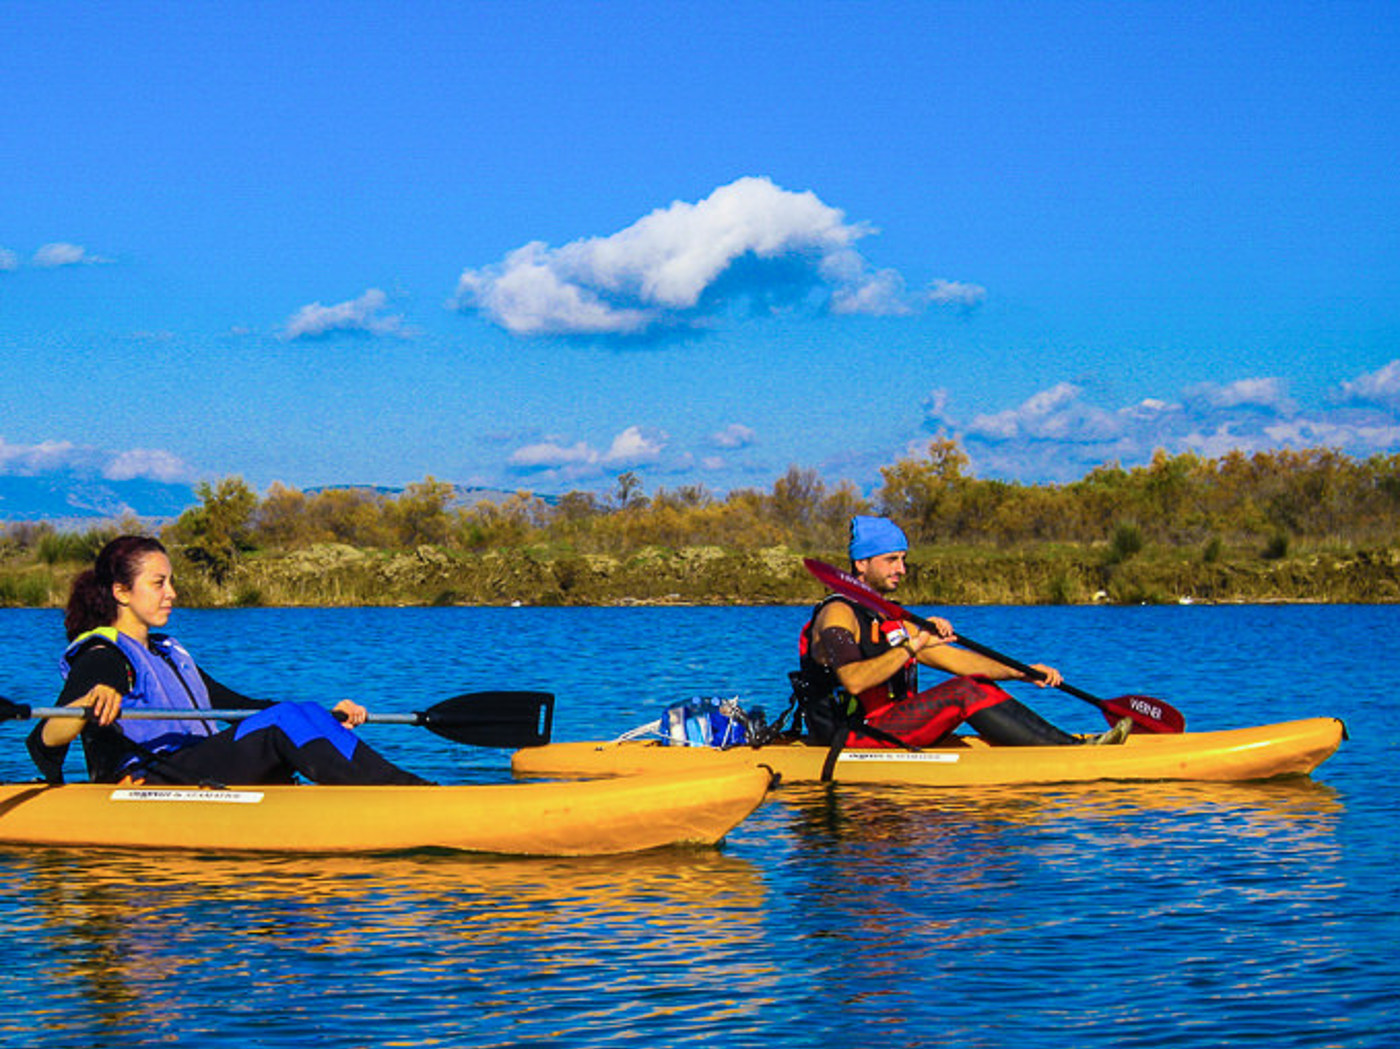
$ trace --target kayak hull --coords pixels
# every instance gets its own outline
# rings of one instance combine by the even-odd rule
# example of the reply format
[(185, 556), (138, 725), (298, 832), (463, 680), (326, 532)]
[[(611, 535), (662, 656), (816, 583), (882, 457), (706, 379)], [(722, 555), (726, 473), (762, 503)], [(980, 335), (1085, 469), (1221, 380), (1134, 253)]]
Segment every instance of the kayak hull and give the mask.
[[(1046, 747), (996, 747), (977, 738), (960, 736), (948, 744), (919, 751), (845, 749), (835, 763), (831, 779), (837, 782), (922, 785), (940, 787), (1065, 783), (1099, 781), (1188, 780), (1234, 782), (1310, 773), (1335, 752), (1345, 736), (1344, 724), (1336, 718), (1314, 718), (1249, 728), (1178, 734), (1133, 734), (1121, 745)], [(667, 769), (714, 767), (723, 764), (762, 764), (780, 775), (785, 783), (821, 781), (828, 748), (801, 743), (786, 743), (726, 750), (665, 745), (655, 741), (609, 742), (556, 743), (515, 752), (512, 769), (519, 776), (627, 776)]]
[(763, 801), (772, 775), (755, 765), (734, 763), (719, 768), (675, 770), (653, 776), (592, 782), (448, 786), (260, 786), (228, 790), (76, 784), (54, 787), (36, 784), (0, 785), (0, 844), (288, 853), (366, 853), (438, 849), (518, 855), (580, 856), (625, 853), (673, 845), (715, 845)]

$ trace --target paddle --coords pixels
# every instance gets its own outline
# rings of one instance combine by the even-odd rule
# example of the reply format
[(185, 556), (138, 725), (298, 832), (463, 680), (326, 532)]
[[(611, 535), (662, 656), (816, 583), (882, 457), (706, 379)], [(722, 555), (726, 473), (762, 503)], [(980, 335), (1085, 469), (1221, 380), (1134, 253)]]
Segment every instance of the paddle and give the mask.
[[(1155, 733), (1179, 733), (1185, 730), (1185, 718), (1180, 712), (1160, 699), (1138, 695), (1127, 695), (1105, 700), (1062, 681), (1057, 687), (1064, 692), (1097, 706), (1112, 725), (1125, 716), (1132, 719), (1135, 729)], [(807, 570), (828, 588), (862, 604), (886, 617), (911, 622), (930, 632), (937, 632), (932, 623), (889, 600), (853, 575), (820, 561), (809, 558), (803, 560)], [(1045, 676), (1032, 667), (1002, 654), (959, 633), (955, 644), (986, 657), (1037, 680)]]
[[(368, 723), (407, 724), (423, 727), (442, 737), (462, 744), (511, 749), (540, 745), (550, 742), (554, 697), (551, 693), (527, 691), (484, 691), (464, 694), (444, 700), (421, 712), (368, 714)], [(155, 710), (123, 711), (122, 718), (164, 720), (202, 720), (241, 721), (261, 712), (254, 709), (213, 709), (209, 710)], [(57, 717), (82, 718), (88, 715), (85, 707), (33, 707), (0, 697), (0, 721), (38, 719)]]

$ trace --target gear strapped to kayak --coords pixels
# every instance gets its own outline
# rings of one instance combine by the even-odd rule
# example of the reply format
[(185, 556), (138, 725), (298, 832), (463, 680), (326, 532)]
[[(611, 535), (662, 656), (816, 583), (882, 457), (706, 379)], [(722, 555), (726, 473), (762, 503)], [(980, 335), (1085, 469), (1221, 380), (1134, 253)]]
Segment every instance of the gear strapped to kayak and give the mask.
[(775, 734), (766, 721), (762, 708), (743, 709), (736, 698), (695, 697), (687, 701), (666, 707), (659, 718), (624, 733), (619, 740), (654, 739), (665, 745), (687, 747), (705, 747), (722, 750), (744, 746), (758, 746), (773, 739)]

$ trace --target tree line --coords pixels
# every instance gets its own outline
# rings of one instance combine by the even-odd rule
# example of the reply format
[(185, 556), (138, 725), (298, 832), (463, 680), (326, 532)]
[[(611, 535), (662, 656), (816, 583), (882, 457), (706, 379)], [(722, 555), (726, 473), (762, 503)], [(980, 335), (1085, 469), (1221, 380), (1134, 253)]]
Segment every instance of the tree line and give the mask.
[[(913, 543), (1009, 547), (1032, 543), (1107, 544), (1111, 555), (1127, 557), (1147, 543), (1176, 547), (1200, 545), (1207, 561), (1225, 548), (1251, 547), (1264, 557), (1283, 557), (1293, 542), (1330, 543), (1353, 548), (1394, 543), (1400, 521), (1400, 454), (1356, 459), (1330, 448), (1229, 453), (1217, 458), (1159, 452), (1144, 466), (1101, 465), (1069, 484), (1030, 484), (978, 478), (969, 473), (969, 457), (956, 440), (939, 436), (921, 454), (902, 458), (880, 470), (881, 483), (868, 498), (850, 481), (828, 484), (812, 469), (793, 466), (767, 490), (739, 489), (720, 497), (699, 484), (660, 489), (648, 496), (634, 472), (621, 474), (611, 492), (572, 491), (550, 501), (524, 490), (505, 499), (458, 506), (454, 487), (431, 477), (393, 494), (358, 487), (305, 491), (275, 483), (261, 496), (239, 476), (199, 484), (197, 504), (161, 530), (162, 538), (218, 581), (243, 557), (330, 543), (389, 550), (431, 546), (466, 552), (527, 547), (619, 555), (644, 547), (714, 546), (740, 551), (782, 546), (799, 550), (835, 551), (844, 548), (848, 520), (854, 513), (888, 513), (904, 527)], [(8, 526), (5, 543), (35, 549), (42, 560), (82, 559), (127, 522), (82, 535), (62, 535), (45, 526)]]

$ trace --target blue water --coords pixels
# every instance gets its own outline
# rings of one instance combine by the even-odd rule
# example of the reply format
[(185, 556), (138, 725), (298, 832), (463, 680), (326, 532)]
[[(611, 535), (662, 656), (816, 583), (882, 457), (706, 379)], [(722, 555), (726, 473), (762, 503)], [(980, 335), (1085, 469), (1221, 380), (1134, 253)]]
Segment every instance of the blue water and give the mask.
[[(680, 850), (600, 860), (524, 860), (443, 855), (380, 858), (270, 859), (13, 849), (0, 852), (0, 935), (8, 949), (0, 997), (0, 1046), (439, 1046), (1133, 1046), (1388, 1047), (1400, 1044), (1400, 853), (1395, 844), (1400, 707), (1391, 654), (1400, 623), (1398, 607), (1223, 607), (942, 609), (965, 634), (1024, 659), (1056, 664), (1071, 682), (1100, 695), (1147, 692), (1178, 706), (1197, 730), (1324, 714), (1345, 717), (1353, 738), (1310, 779), (1239, 785), (1107, 785), (1023, 791), (783, 787), (718, 850)], [(803, 610), (782, 608), (179, 611), (172, 627), (213, 675), (252, 695), (327, 701), (350, 695), (377, 711), (414, 710), (464, 690), (538, 687), (558, 694), (555, 739), (609, 737), (655, 717), (665, 704), (697, 695), (734, 695), (777, 712)], [(0, 693), (39, 705), (53, 699), (59, 613), (0, 610)], [(435, 779), (478, 782), (508, 778), (508, 754), (456, 746), (417, 728), (373, 724), (361, 730), (381, 751)], [(1016, 693), (1068, 729), (1101, 728), (1096, 710), (1064, 694), (1019, 687)], [(28, 779), (23, 724), (0, 725), (0, 778)]]

